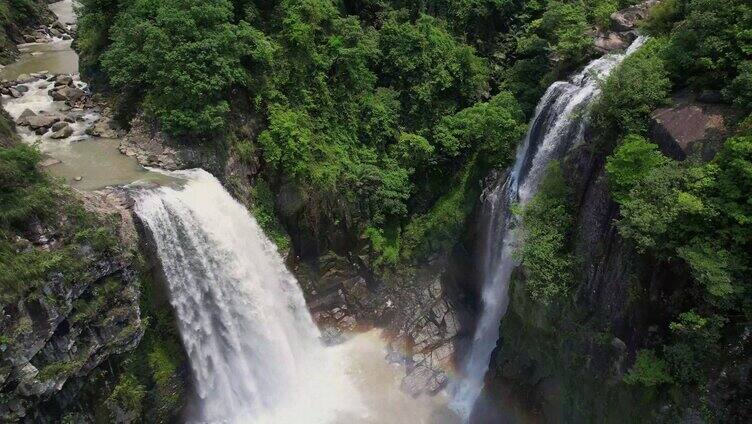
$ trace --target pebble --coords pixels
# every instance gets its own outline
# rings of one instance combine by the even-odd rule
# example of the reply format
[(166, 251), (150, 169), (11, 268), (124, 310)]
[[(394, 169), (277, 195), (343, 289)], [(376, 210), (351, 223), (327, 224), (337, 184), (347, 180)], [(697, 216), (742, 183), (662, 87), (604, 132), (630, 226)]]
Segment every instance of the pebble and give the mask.
[(77, 181), (77, 182), (82, 180), (84, 178), (81, 176), (77, 176), (73, 179), (76, 181)]

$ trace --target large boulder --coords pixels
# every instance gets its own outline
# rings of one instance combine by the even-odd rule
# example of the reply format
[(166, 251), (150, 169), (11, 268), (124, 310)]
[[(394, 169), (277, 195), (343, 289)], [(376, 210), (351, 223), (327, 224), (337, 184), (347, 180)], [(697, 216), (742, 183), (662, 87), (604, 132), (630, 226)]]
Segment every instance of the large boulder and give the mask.
[(691, 154), (699, 154), (706, 160), (711, 158), (729, 134), (728, 123), (738, 114), (732, 109), (724, 105), (700, 103), (691, 98), (681, 98), (675, 100), (675, 106), (658, 109), (651, 116), (651, 138), (657, 142), (664, 154), (681, 161)]
[(659, 3), (659, 0), (648, 0), (641, 3), (613, 13), (611, 17), (613, 31), (631, 31), (636, 29), (638, 22), (646, 18), (648, 15), (650, 8)]
[(61, 123), (65, 125), (60, 128), (61, 129), (56, 130), (51, 134), (51, 138), (56, 139), (61, 139), (69, 137), (73, 134), (73, 130), (67, 123), (63, 122)]
[(61, 120), (60, 116), (53, 115), (39, 114), (41, 115), (31, 116), (28, 119), (28, 126), (35, 130), (41, 128), (49, 128), (55, 123)]
[(29, 109), (25, 109), (21, 114), (16, 120), (15, 123), (20, 126), (25, 126), (29, 125), (29, 118), (37, 116), (33, 111)]

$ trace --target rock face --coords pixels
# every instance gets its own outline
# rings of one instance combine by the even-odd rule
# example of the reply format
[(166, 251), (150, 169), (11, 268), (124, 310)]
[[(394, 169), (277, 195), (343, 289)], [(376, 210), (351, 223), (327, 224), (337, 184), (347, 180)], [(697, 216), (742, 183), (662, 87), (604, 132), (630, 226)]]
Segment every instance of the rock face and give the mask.
[(595, 49), (601, 53), (607, 53), (624, 50), (637, 38), (637, 27), (639, 22), (647, 17), (650, 8), (659, 2), (659, 0), (646, 0), (641, 3), (616, 12), (611, 15), (611, 24), (610, 28), (598, 28), (595, 35), (594, 42)]
[[(0, 326), (0, 333), (4, 336), (0, 342), (0, 388), (4, 394), (0, 406), (0, 422), (26, 421), (46, 421), (47, 408), (38, 408), (39, 403), (54, 404), (61, 409), (74, 398), (80, 384), (68, 381), (80, 380), (110, 356), (133, 349), (139, 342), (144, 331), (138, 302), (139, 289), (129, 255), (100, 255), (91, 248), (85, 248), (83, 261), (87, 264), (86, 271), (72, 281), (59, 272), (50, 273), (38, 291), (23, 297), (16, 302), (4, 305)], [(117, 192), (99, 192), (84, 194), (84, 205), (93, 212), (119, 216), (119, 237), (125, 252), (132, 249), (136, 240), (134, 227), (127, 199)], [(53, 246), (55, 228), (37, 228), (29, 244)]]
[(646, 18), (651, 7), (657, 4), (661, 0), (646, 0), (646, 1), (616, 12), (611, 15), (612, 27), (615, 31), (631, 31), (636, 29), (638, 22)]
[(395, 287), (373, 281), (369, 284), (357, 264), (351, 263), (344, 258), (329, 255), (322, 258), (323, 268), (312, 278), (305, 278), (312, 274), (302, 270), (300, 266), (292, 265), (292, 269), (299, 277), (315, 321), (321, 328), (327, 342), (333, 344), (341, 342), (355, 331), (362, 331), (377, 327), (385, 329), (389, 352), (387, 360), (405, 366), (406, 374), (402, 382), (402, 389), (414, 396), (424, 394), (433, 395), (445, 387), (448, 381), (447, 371), (453, 367), (455, 344), (460, 334), (461, 325), (458, 311), (464, 308), (453, 295), (455, 282), (446, 277), (447, 260), (432, 264), (412, 280)]
[[(720, 144), (728, 135), (728, 120), (733, 120), (737, 113), (730, 108), (713, 102), (712, 104), (695, 101), (691, 95), (685, 94), (674, 98), (674, 106), (656, 110), (651, 116), (651, 138), (658, 142), (664, 154), (678, 160), (683, 160), (689, 155), (696, 153), (707, 159), (716, 151)], [(712, 95), (706, 94), (705, 99)]]

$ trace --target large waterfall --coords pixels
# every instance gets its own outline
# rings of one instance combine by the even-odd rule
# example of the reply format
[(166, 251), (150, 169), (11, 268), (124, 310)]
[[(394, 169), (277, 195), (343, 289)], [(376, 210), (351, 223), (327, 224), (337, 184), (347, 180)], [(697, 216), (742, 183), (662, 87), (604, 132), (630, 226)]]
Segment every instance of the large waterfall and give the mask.
[(301, 291), (294, 277), (287, 271), (279, 254), (244, 207), (235, 201), (215, 178), (203, 170), (191, 170), (171, 174), (186, 180), (181, 187), (165, 187), (135, 190), (136, 212), (152, 233), (163, 268), (200, 399), (201, 419), (211, 422), (247, 423), (330, 423), (348, 415), (361, 416), (362, 405), (357, 391), (348, 379), (343, 351), (325, 348), (319, 340), (319, 333), (310, 316)]
[(506, 310), (508, 302), (508, 284), (516, 263), (513, 255), (516, 239), (514, 228), (516, 219), (511, 210), (512, 205), (524, 206), (535, 193), (549, 162), (562, 157), (568, 149), (582, 139), (587, 123), (587, 109), (599, 92), (599, 82), (611, 72), (621, 61), (644, 43), (644, 37), (639, 37), (624, 54), (608, 55), (593, 61), (568, 81), (559, 81), (550, 86), (538, 104), (525, 139), (518, 149), (515, 162), (504, 179), (485, 193), (482, 221), (486, 226), (482, 264), (483, 285), (482, 290), (482, 308), (471, 346), (459, 370), (459, 375), (450, 388), (452, 399), (452, 407), (467, 419), (471, 414), (474, 404), (481, 392), (491, 356), (499, 337), (499, 323)]

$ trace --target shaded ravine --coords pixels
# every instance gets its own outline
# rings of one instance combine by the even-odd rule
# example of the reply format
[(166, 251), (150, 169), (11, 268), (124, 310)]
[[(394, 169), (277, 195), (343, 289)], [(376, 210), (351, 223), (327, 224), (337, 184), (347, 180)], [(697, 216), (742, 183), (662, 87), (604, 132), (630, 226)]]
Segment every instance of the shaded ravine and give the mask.
[(457, 378), (451, 383), (449, 390), (452, 398), (451, 407), (467, 420), (471, 415), (475, 403), (483, 389), (485, 375), (499, 336), (499, 325), (508, 305), (508, 285), (513, 270), (517, 264), (514, 257), (516, 240), (515, 227), (518, 221), (512, 211), (512, 206), (524, 206), (534, 195), (549, 163), (564, 156), (568, 150), (582, 140), (587, 124), (587, 109), (600, 92), (599, 83), (625, 58), (644, 43), (644, 38), (639, 37), (624, 54), (608, 55), (595, 60), (568, 81), (557, 81), (549, 87), (539, 103), (524, 141), (518, 149), (515, 162), (506, 175), (484, 193), (481, 223), (485, 229), (480, 260), (482, 277), (482, 307), (470, 348), (460, 365)]
[(373, 338), (359, 336), (340, 346), (325, 347), (309, 312), (297, 281), (285, 267), (282, 258), (244, 206), (235, 201), (216, 178), (201, 169), (169, 173), (185, 181), (176, 186), (132, 188), (137, 214), (151, 232), (166, 279), (171, 302), (176, 312), (180, 332), (191, 366), (199, 402), (199, 415), (189, 419), (235, 423), (432, 423), (451, 422), (439, 398), (413, 400), (398, 390), (397, 377), (389, 378), (383, 350)]

